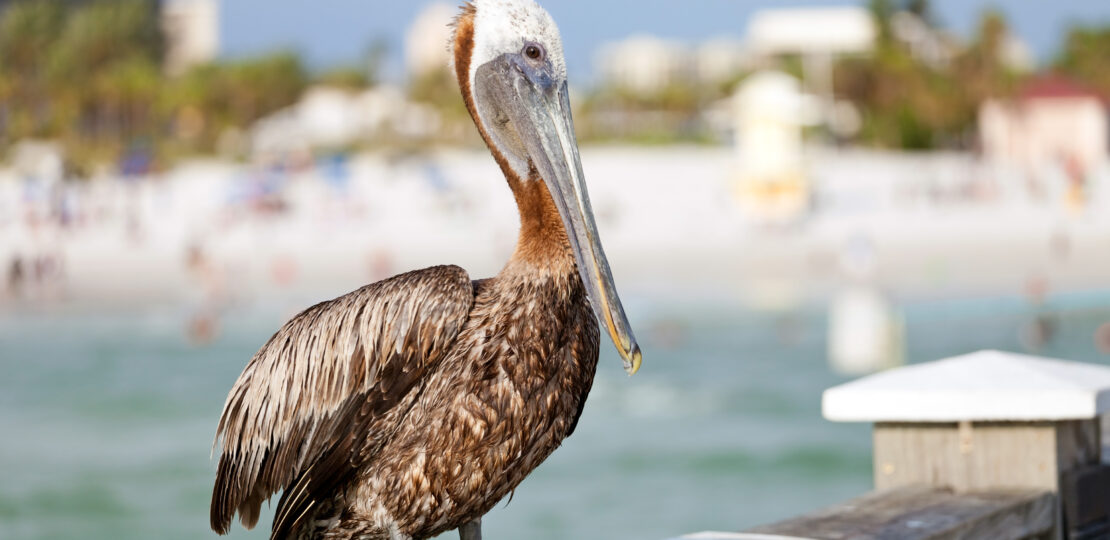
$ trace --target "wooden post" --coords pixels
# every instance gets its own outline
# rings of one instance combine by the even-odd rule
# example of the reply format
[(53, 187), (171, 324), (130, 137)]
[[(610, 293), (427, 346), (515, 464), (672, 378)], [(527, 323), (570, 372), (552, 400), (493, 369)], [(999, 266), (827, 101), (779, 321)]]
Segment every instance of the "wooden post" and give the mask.
[(826, 391), (823, 400), (824, 417), (834, 421), (874, 421), (874, 484), (879, 491), (914, 486), (949, 489), (958, 494), (1010, 489), (1038, 489), (1061, 495), (1062, 511), (1058, 521), (1073, 538), (1084, 538), (1094, 526), (1101, 530), (1110, 525), (1110, 498), (1095, 489), (1080, 490), (1079, 485), (1096, 485), (1089, 478), (1104, 478), (1107, 472), (1101, 464), (1100, 415), (1110, 409), (1110, 368), (993, 351), (982, 352), (903, 368), (867, 377)]
[(874, 482), (876, 490), (884, 490), (913, 485), (925, 485), (950, 488), (958, 493), (1005, 488), (1040, 488), (1058, 493), (1062, 474), (1081, 466), (1099, 464), (1099, 426), (1093, 419), (1049, 422), (1007, 422), (907, 423), (880, 422), (874, 426)]
[(964, 540), (986, 538), (1001, 540), (1089, 540), (1110, 538), (1110, 468), (1101, 463), (1100, 416), (1110, 410), (1110, 367), (1070, 362), (992, 351), (983, 352), (891, 370), (827, 390), (823, 397), (823, 413), (829, 421), (874, 422), (874, 492), (833, 507), (740, 533), (704, 533), (683, 538), (702, 540), (847, 540)]

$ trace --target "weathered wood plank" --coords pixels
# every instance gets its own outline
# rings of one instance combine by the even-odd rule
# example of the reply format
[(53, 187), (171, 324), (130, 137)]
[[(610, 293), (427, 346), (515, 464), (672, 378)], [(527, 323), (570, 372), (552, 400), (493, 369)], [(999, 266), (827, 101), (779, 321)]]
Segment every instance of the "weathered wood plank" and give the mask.
[(1057, 422), (1057, 470), (1063, 472), (1086, 466), (1097, 464), (1101, 461), (1102, 448), (1101, 443), (1101, 419), (1096, 419), (1061, 422)]
[(1094, 420), (1053, 422), (977, 422), (913, 424), (903, 423), (878, 423), (874, 430), (874, 476), (876, 489), (883, 490), (914, 485), (926, 485), (951, 488), (959, 492), (992, 490), (999, 488), (1032, 488), (1058, 491), (1059, 474), (1075, 467), (1099, 462), (1099, 424)]
[(1055, 534), (1057, 512), (1055, 495), (1047, 491), (1031, 490), (1010, 490), (957, 494), (949, 490), (920, 487), (909, 487), (895, 490), (874, 493), (815, 513), (752, 529), (750, 533), (799, 537), (817, 540), (964, 540), (981, 539), (1012, 540), (1050, 538)]
[(1110, 537), (1110, 466), (1100, 464), (1085, 467), (1066, 472), (1062, 475), (1060, 494), (1063, 504), (1064, 522), (1071, 538), (1103, 538)]
[(879, 491), (907, 486), (922, 485), (951, 488), (960, 492), (1016, 487), (1057, 490), (1057, 444), (1054, 424), (1047, 422), (1035, 423), (1012, 423), (876, 424), (874, 430), (874, 472), (875, 488)]

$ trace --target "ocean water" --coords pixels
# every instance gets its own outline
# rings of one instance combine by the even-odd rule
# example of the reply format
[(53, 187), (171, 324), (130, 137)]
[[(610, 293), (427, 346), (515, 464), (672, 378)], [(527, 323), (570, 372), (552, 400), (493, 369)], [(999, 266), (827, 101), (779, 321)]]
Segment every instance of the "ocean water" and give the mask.
[[(487, 539), (539, 539), (660, 540), (699, 530), (737, 530), (818, 508), (867, 491), (870, 485), (870, 426), (826, 423), (820, 416), (820, 391), (847, 379), (832, 372), (826, 363), (826, 317), (820, 304), (779, 313), (755, 312), (727, 300), (689, 301), (631, 296), (625, 299), (644, 349), (644, 369), (634, 378), (625, 376), (611, 347), (605, 344), (596, 384), (577, 432), (520, 486), (511, 502), (502, 502), (483, 522)], [(249, 357), (289, 313), (279, 310), (247, 309), (225, 313), (219, 337), (208, 346), (190, 345), (184, 330), (189, 313), (177, 307), (104, 313), (93, 309), (37, 310), (0, 314), (0, 539), (192, 539), (209, 537), (207, 510), (214, 470), (210, 452), (213, 433), (226, 393)], [(1039, 354), (1109, 364), (1094, 344), (1095, 329), (1110, 320), (1110, 292), (1057, 295), (1038, 308), (1016, 297), (904, 302), (909, 361), (916, 362), (988, 348), (1027, 352), (1028, 325), (1040, 315), (1051, 331)], [(231, 538), (267, 538), (269, 512), (255, 532), (236, 527)]]

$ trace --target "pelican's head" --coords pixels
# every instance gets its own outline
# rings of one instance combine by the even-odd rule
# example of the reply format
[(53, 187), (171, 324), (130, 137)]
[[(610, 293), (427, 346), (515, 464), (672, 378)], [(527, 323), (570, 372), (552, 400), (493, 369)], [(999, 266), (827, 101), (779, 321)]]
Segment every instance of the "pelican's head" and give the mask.
[(465, 7), (457, 23), (454, 44), (455, 71), (467, 106), (485, 140), (504, 169), (521, 182), (543, 181), (559, 212), (574, 254), (579, 272), (597, 316), (607, 329), (630, 374), (640, 369), (641, 354), (616, 291), (608, 264), (600, 242), (585, 183), (570, 107), (566, 65), (559, 31), (551, 16), (533, 0), (476, 0)]

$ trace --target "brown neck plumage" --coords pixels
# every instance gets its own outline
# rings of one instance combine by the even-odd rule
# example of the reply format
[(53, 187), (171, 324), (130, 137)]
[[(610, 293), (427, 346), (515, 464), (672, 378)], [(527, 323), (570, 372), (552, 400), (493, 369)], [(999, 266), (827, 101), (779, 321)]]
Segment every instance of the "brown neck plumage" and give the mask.
[(467, 4), (456, 21), (456, 29), (454, 43), (454, 62), (458, 83), (466, 106), (479, 132), (505, 176), (518, 206), (521, 228), (516, 250), (506, 269), (527, 268), (561, 272), (574, 272), (574, 258), (563, 222), (544, 181), (534, 167), (529, 173), (529, 178), (523, 179), (512, 169), (504, 155), (494, 143), (479, 119), (469, 78), (474, 41), (475, 23), (475, 6)]

